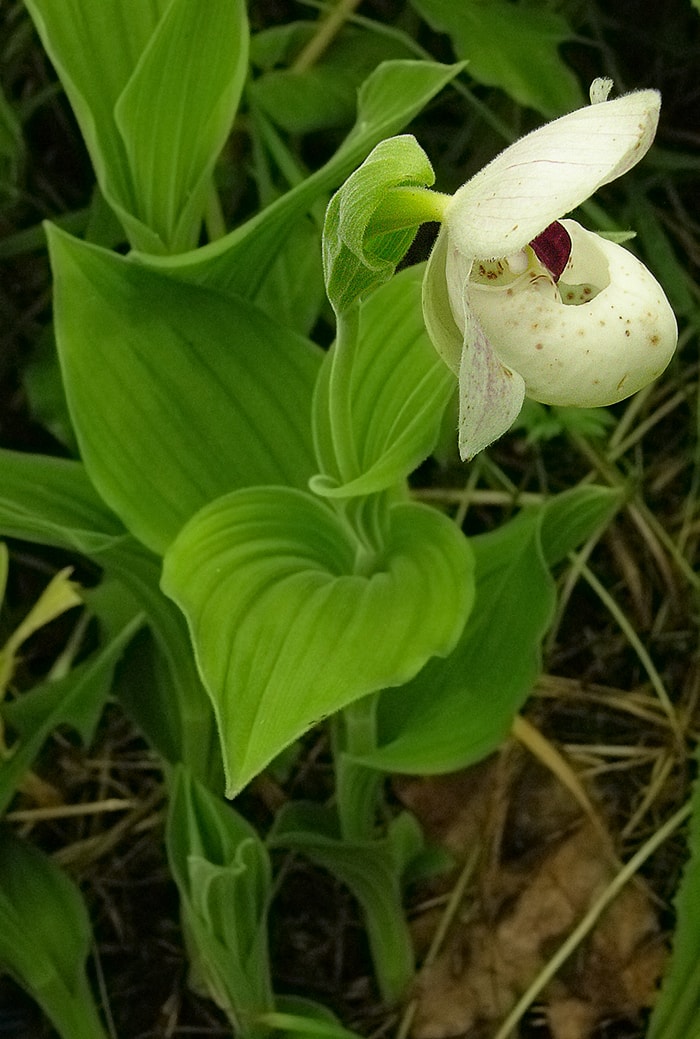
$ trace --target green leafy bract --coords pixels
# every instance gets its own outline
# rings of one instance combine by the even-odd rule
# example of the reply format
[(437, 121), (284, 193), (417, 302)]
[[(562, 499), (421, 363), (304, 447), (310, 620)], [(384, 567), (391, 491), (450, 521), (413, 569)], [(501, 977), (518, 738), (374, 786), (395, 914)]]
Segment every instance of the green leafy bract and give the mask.
[(408, 681), (431, 655), (448, 653), (462, 630), (472, 599), (471, 554), (463, 536), (446, 518), (427, 508), (409, 503), (392, 506), (387, 510), (381, 544), (373, 552), (359, 542), (351, 527), (323, 501), (289, 488), (258, 488), (232, 493), (206, 507), (187, 524), (165, 556), (163, 588), (186, 613), (199, 666), (216, 711), (230, 796), (235, 794), (282, 750), (317, 721), (371, 692)]
[(85, 466), (99, 492), (135, 535), (155, 552), (162, 552), (186, 520), (207, 502), (234, 488), (260, 483), (287, 483), (303, 487), (316, 469), (310, 435), (311, 398), (322, 353), (307, 340), (278, 325), (247, 301), (178, 282), (119, 256), (80, 242), (51, 226), (49, 234), (54, 275), (56, 333), (69, 406)]
[(341, 485), (333, 444), (330, 391), (333, 349), (326, 355), (318, 379), (314, 400), (314, 440), (322, 474), (311, 482), (316, 493), (331, 497), (343, 497), (373, 493), (400, 482), (429, 455), (438, 439), (442, 417), (447, 403), (454, 392), (454, 379), (433, 348), (425, 329), (421, 304), (422, 265), (405, 270), (372, 293), (362, 305), (359, 329), (349, 385), (341, 387), (351, 414), (357, 456), (362, 475), (348, 484)]
[(408, 226), (378, 234), (369, 233), (370, 222), (386, 203), (393, 189), (410, 187), (425, 188), (434, 182), (434, 173), (426, 154), (410, 134), (383, 140), (334, 195), (327, 209), (323, 237), (324, 268), (327, 294), (337, 314), (342, 314), (360, 297), (390, 278), (411, 244), (421, 220)]

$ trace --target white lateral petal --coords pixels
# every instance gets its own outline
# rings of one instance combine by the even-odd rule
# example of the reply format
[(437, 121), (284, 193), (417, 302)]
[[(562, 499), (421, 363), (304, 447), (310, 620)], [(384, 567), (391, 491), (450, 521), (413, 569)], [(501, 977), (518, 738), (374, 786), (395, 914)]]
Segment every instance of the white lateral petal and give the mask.
[(459, 424), (458, 439), (460, 455), (463, 460), (468, 461), (505, 433), (510, 427), (522, 408), (525, 394), (525, 385), (522, 377), (499, 360), (474, 314), (466, 310), (465, 315), (467, 322), (459, 376)]
[(578, 206), (603, 185), (622, 175), (642, 158), (652, 143), (660, 111), (660, 94), (653, 90), (643, 90), (577, 110), (537, 129), (506, 149), (455, 193), (446, 211), (445, 220), (454, 244), (463, 255), (474, 258), (490, 258), (506, 256), (521, 249), (550, 224)]

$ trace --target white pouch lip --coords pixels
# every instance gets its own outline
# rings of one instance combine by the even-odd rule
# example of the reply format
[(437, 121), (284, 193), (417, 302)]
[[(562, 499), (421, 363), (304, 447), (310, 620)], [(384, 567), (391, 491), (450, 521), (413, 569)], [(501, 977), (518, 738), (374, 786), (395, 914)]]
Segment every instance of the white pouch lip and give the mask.
[[(572, 254), (558, 285), (544, 275), (533, 279), (523, 274), (516, 282), (503, 288), (469, 284), (469, 303), (500, 361), (523, 377), (526, 395), (542, 403), (566, 406), (594, 407), (612, 404), (632, 394), (660, 375), (669, 363), (677, 342), (676, 319), (660, 285), (646, 267), (627, 249), (584, 229), (574, 220), (562, 220), (572, 239)], [(592, 285), (591, 297), (585, 302), (565, 304), (567, 293), (580, 296), (579, 285)]]

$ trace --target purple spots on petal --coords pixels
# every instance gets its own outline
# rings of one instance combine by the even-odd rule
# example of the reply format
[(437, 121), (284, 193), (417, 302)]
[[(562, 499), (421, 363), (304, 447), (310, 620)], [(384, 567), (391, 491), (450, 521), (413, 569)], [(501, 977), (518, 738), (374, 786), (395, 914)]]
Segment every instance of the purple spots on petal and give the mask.
[(529, 243), (538, 258), (543, 265), (552, 275), (555, 281), (558, 280), (566, 266), (571, 252), (572, 245), (570, 236), (565, 227), (560, 223), (555, 221)]

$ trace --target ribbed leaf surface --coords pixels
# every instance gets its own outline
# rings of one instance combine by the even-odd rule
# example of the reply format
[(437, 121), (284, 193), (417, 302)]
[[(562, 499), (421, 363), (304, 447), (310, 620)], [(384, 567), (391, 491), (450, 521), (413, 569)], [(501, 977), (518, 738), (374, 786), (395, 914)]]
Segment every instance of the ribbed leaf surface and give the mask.
[(164, 549), (187, 519), (203, 505), (230, 490), (248, 485), (278, 483), (304, 486), (316, 468), (310, 434), (311, 397), (322, 354), (309, 341), (277, 325), (245, 300), (222, 296), (197, 286), (184, 285), (117, 255), (82, 243), (52, 227), (49, 234), (54, 275), (56, 332), (69, 407), (85, 465), (96, 488), (132, 532), (156, 553)]
[(446, 518), (426, 507), (406, 503), (391, 507), (383, 552), (371, 562), (365, 560), (362, 576), (354, 571), (360, 547), (336, 512), (314, 497), (288, 488), (257, 488), (230, 494), (202, 510), (181, 532), (165, 558), (163, 589), (179, 603), (188, 619), (199, 667), (216, 709), (230, 794), (234, 794), (284, 748), (316, 722), (369, 692), (408, 681), (431, 655), (448, 653), (460, 634), (472, 599), (471, 553), (464, 537)]

